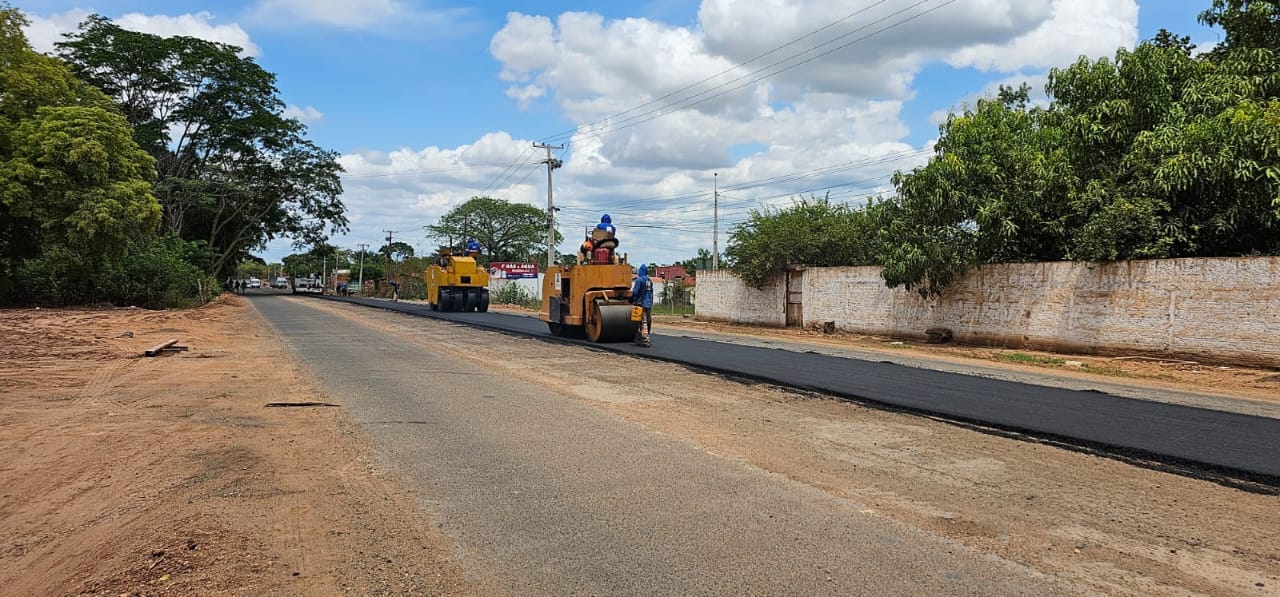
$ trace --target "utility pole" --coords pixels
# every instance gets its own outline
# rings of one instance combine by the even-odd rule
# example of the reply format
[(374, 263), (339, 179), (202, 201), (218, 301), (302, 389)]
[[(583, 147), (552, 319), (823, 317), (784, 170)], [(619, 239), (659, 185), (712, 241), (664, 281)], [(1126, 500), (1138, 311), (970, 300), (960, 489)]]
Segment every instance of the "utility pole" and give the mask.
[(713, 204), (713, 246), (712, 269), (713, 271), (718, 269), (718, 171), (713, 176), (714, 185)]
[(363, 297), (363, 262), (365, 249), (368, 247), (367, 243), (358, 243), (358, 245), (361, 249), (359, 271), (359, 276), (358, 287)]
[(562, 166), (562, 161), (551, 157), (551, 149), (562, 150), (564, 145), (553, 146), (535, 143), (533, 147), (546, 150), (547, 158), (540, 162), (547, 165), (547, 204), (548, 226), (547, 252), (548, 268), (555, 264), (556, 260), (555, 231), (555, 210), (553, 202), (552, 171)]
[(383, 231), (387, 233), (386, 242), (388, 265), (388, 280), (393, 289), (392, 298), (393, 301), (398, 300), (398, 285), (394, 276), (394, 264), (392, 258), (392, 250), (391, 245), (394, 231), (388, 230)]

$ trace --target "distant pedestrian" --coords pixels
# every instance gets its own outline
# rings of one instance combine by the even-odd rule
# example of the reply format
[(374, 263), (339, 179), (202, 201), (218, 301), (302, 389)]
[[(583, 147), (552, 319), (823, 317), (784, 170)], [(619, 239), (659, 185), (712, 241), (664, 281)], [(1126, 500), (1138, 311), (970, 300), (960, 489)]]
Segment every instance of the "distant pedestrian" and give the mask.
[(237, 279), (233, 281), (233, 292), (238, 294), (240, 293), (241, 285), (240, 280)]
[(651, 312), (653, 301), (653, 284), (647, 273), (647, 265), (640, 265), (632, 290), (632, 296), (631, 301), (633, 305), (641, 307), (644, 312), (635, 338), (636, 343), (646, 346), (651, 346), (651, 337), (652, 317)]

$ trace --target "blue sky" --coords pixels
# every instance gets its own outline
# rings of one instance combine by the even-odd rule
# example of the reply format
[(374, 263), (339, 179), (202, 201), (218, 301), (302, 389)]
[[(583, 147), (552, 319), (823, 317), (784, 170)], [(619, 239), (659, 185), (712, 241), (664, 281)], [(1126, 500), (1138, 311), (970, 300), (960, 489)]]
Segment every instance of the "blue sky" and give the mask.
[[(132, 0), (16, 1), (36, 22), (28, 33), (37, 48), (90, 12), (99, 12), (130, 28), (244, 42), (264, 67), (276, 73), (283, 99), (306, 120), (315, 141), (343, 154), (351, 232), (336, 239), (340, 245), (379, 244), (382, 229), (396, 229), (422, 250), (432, 246), (420, 229), (472, 195), (483, 193), (545, 206), (545, 176), (534, 167), (528, 143), (596, 121), (705, 78), (868, 5), (868, 13), (840, 24), (846, 30), (890, 13), (868, 0), (788, 0), (770, 14), (750, 0), (478, 3), (367, 0), (355, 11), (331, 0), (258, 0), (191, 2)], [(628, 129), (573, 137), (555, 186), (567, 209), (560, 214), (565, 249), (576, 244), (574, 231), (609, 209), (625, 232), (629, 223), (660, 228), (632, 231), (629, 248), (645, 261), (670, 262), (711, 246), (710, 181), (749, 186), (723, 196), (721, 250), (731, 224), (746, 217), (747, 209), (788, 201), (790, 193), (841, 184), (849, 201), (886, 188), (889, 173), (924, 160), (940, 114), (968, 103), (1001, 81), (1040, 80), (1050, 66), (1067, 64), (1080, 54), (1103, 55), (1167, 28), (1208, 46), (1220, 37), (1194, 21), (1209, 0), (961, 0), (895, 29), (720, 99)], [(878, 163), (774, 184), (748, 184), (829, 164)], [(292, 251), (287, 241), (275, 241), (261, 252), (273, 261)], [(516, 175), (501, 176), (514, 163)]]

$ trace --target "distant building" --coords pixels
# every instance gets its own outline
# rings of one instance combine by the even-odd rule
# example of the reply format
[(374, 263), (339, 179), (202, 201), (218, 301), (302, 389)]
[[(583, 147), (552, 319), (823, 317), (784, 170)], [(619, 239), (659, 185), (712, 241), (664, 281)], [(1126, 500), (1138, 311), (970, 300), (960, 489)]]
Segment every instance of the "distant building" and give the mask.
[(667, 281), (682, 281), (685, 286), (695, 286), (696, 278), (688, 274), (687, 271), (683, 265), (670, 265), (668, 266), (658, 266), (655, 271), (650, 273), (650, 276)]

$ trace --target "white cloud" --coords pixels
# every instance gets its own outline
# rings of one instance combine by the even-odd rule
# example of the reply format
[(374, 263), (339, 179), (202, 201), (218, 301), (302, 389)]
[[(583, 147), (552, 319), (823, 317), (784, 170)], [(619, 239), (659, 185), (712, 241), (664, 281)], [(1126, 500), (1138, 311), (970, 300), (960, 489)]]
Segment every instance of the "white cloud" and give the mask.
[(514, 85), (508, 87), (506, 91), (507, 96), (517, 100), (521, 110), (525, 110), (533, 100), (544, 96), (546, 92), (545, 88), (537, 85), (532, 85), (518, 86)]
[(470, 11), (462, 9), (440, 10), (420, 9), (406, 2), (395, 0), (261, 0), (251, 11), (252, 19), (265, 25), (284, 27), (313, 24), (355, 30), (364, 30), (385, 27), (437, 27), (451, 23)]
[[(241, 48), (244, 54), (250, 56), (260, 55), (260, 48), (251, 41), (249, 34), (237, 24), (214, 24), (215, 15), (203, 11), (173, 16), (167, 15), (146, 15), (139, 13), (129, 13), (112, 19), (115, 23), (125, 29), (168, 37), (181, 35), (234, 45)], [(83, 9), (73, 9), (65, 12), (46, 16), (27, 14), (32, 24), (24, 30), (34, 49), (41, 52), (53, 52), (55, 43), (63, 40), (63, 34), (75, 31), (79, 24), (92, 13)]]
[(283, 115), (287, 118), (291, 118), (299, 121), (305, 124), (323, 121), (324, 114), (312, 106), (300, 107), (296, 105), (290, 104), (283, 110)]
[[(902, 113), (915, 94), (916, 77), (926, 66), (944, 64), (996, 72), (1001, 82), (1031, 81), (1038, 94), (1046, 67), (1072, 63), (1079, 54), (1109, 54), (1137, 38), (1135, 0), (961, 0), (930, 13), (909, 9), (910, 3), (860, 0), (702, 0), (696, 25), (679, 26), (643, 18), (608, 19), (594, 13), (570, 12), (552, 16), (511, 13), (488, 45), (508, 97), (521, 108), (542, 97), (553, 103), (577, 131), (551, 143), (569, 142), (565, 166), (554, 174), (559, 228), (570, 251), (581, 229), (608, 211), (619, 225), (623, 251), (637, 261), (671, 262), (711, 247), (714, 180), (720, 184), (720, 247), (725, 248), (730, 230), (755, 208), (785, 204), (800, 195), (831, 193), (834, 200), (861, 203), (868, 196), (891, 192), (891, 173), (923, 164), (932, 155), (932, 142), (910, 144)], [(482, 194), (545, 206), (545, 170), (535, 163), (544, 155), (505, 133), (489, 133), (469, 145), (346, 155), (346, 197), (354, 227), (346, 243), (378, 241), (380, 229), (417, 230), (475, 194)], [(861, 9), (867, 10), (765, 58), (752, 59)], [(961, 103), (995, 92), (993, 88), (953, 90)], [(786, 56), (822, 45), (789, 61)], [(845, 43), (845, 48), (814, 58)]]
[(1136, 0), (1055, 0), (1051, 17), (1032, 30), (1007, 43), (985, 43), (959, 49), (946, 59), (947, 63), (956, 67), (972, 67), (982, 70), (1010, 72), (1029, 67), (1065, 66), (1083, 55), (1091, 58), (1113, 55), (1118, 47), (1135, 45), (1138, 34), (1137, 26), (1138, 8)]

